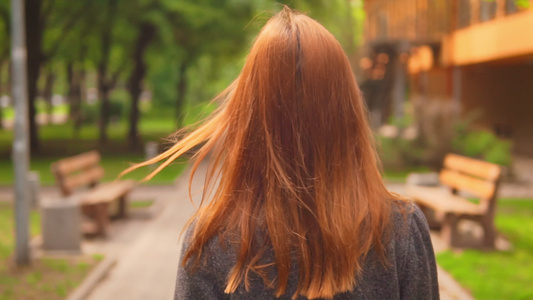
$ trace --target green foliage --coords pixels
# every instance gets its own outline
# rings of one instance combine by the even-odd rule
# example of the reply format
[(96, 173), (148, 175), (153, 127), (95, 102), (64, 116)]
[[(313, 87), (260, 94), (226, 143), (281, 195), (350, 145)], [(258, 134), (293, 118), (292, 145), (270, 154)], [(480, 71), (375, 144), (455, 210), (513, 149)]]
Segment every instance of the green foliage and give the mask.
[(529, 9), (531, 6), (531, 2), (528, 0), (515, 0), (515, 4), (518, 8), (523, 9)]
[(422, 166), (425, 149), (424, 147), (411, 140), (407, 140), (400, 137), (392, 138), (379, 136), (378, 139), (378, 152), (380, 155), (381, 160), (386, 170), (390, 172), (401, 172)]
[(399, 117), (391, 116), (388, 120), (388, 124), (395, 126), (400, 129), (402, 130), (407, 128), (414, 123), (414, 119), (412, 115), (410, 114), (405, 114), (401, 117)]
[[(147, 82), (152, 89), (155, 106), (169, 107), (176, 103), (181, 92), (185, 92), (184, 102), (191, 104), (211, 99), (234, 79), (236, 75), (220, 77), (227, 74), (226, 68), (234, 69), (236, 59), (241, 59), (247, 43), (251, 37), (251, 30), (247, 26), (259, 4), (246, 1), (225, 1), (203, 0), (194, 2), (178, 1), (160, 1), (166, 17), (166, 21), (159, 20), (157, 24), (162, 28), (159, 39), (149, 50), (146, 56), (148, 67)], [(223, 81), (225, 86), (221, 87), (216, 82)], [(185, 89), (180, 91), (181, 86)]]
[(512, 244), (513, 249), (509, 251), (503, 251), (483, 252), (475, 250), (466, 250), (459, 253), (448, 251), (438, 254), (437, 259), (438, 263), (445, 269), (464, 287), (471, 291), (475, 299), (533, 299), (533, 288), (531, 284), (533, 280), (533, 240), (531, 233), (533, 229), (533, 199), (499, 199), (496, 220), (496, 226), (500, 232), (504, 234)]
[(176, 85), (179, 79), (178, 70), (178, 63), (169, 63), (169, 61), (174, 62), (176, 59), (177, 51), (176, 47), (170, 47), (156, 51), (149, 51), (146, 57), (149, 68), (147, 77), (149, 86), (152, 92), (152, 101), (155, 106), (168, 108), (173, 107), (177, 96), (177, 90)]
[(476, 131), (465, 130), (460, 128), (452, 142), (454, 151), (470, 157), (478, 158), (486, 161), (505, 166), (510, 166), (512, 161), (511, 150), (511, 141), (501, 140), (492, 133), (487, 131), (482, 131), (474, 130)]
[(105, 257), (104, 255), (100, 254), (94, 254), (93, 253), (92, 258), (97, 261), (102, 261)]
[(404, 139), (400, 134), (403, 132), (414, 123), (413, 115), (405, 114), (403, 117), (399, 118), (392, 116), (389, 119), (389, 124), (396, 127), (398, 130), (399, 135), (395, 137), (390, 137), (378, 136), (378, 149), (383, 164), (385, 168), (385, 173), (394, 174), (392, 173), (405, 174), (405, 176), (392, 176), (397, 178), (401, 177), (404, 179), (409, 171), (414, 171), (425, 165), (424, 158), (428, 148), (417, 140)]
[(96, 104), (89, 104), (84, 102), (83, 104), (82, 102), (82, 115), (81, 120), (82, 118), (82, 123), (87, 125), (94, 124), (98, 121), (99, 111), (98, 105)]
[(112, 99), (110, 102), (109, 114), (111, 118), (117, 121), (121, 119), (124, 116), (125, 112), (125, 105), (124, 101), (123, 101)]
[[(82, 103), (82, 124), (87, 125), (96, 125), (99, 119), (100, 113), (100, 108), (97, 103), (91, 104), (86, 103)], [(125, 111), (126, 106), (126, 102), (123, 100), (111, 98), (109, 104), (109, 114), (112, 120), (118, 121), (124, 118), (126, 110)]]
[[(365, 14), (363, 6), (364, 4), (362, 0), (349, 1), (343, 0), (286, 0), (288, 1), (278, 1), (302, 12), (317, 20), (329, 30), (338, 40), (349, 57), (354, 54), (359, 44), (361, 44), (363, 36), (363, 27), (365, 18)], [(274, 9), (277, 11), (281, 8), (277, 5)]]
[[(415, 110), (413, 114), (407, 114), (401, 118), (390, 118), (389, 123), (399, 129), (399, 133), (416, 123), (418, 131), (418, 137), (412, 140), (408, 140), (401, 137), (389, 138), (381, 137), (382, 159), (386, 168), (393, 168), (400, 166), (409, 166), (414, 167), (422, 165), (429, 166), (434, 169), (439, 169), (446, 154), (452, 152), (509, 167), (512, 161), (511, 149), (512, 145), (510, 141), (500, 139), (494, 134), (488, 131), (473, 129), (472, 123), (482, 114), (477, 111), (472, 113), (462, 120), (458, 121), (452, 106), (448, 106), (447, 102), (438, 99), (434, 101), (418, 102), (413, 101)], [(408, 106), (405, 111), (411, 111)]]
[[(182, 63), (186, 62), (188, 66), (187, 76), (187, 102), (192, 104), (210, 99), (225, 88), (237, 75), (241, 68), (247, 45), (251, 37), (255, 35), (271, 14), (260, 11), (278, 11), (281, 7), (273, 1), (224, 1), (202, 0), (204, 1), (188, 2), (162, 1), (168, 16), (173, 16), (169, 22), (158, 21), (162, 30), (159, 41), (151, 48), (146, 58), (149, 63), (148, 82), (153, 91), (153, 98), (156, 105), (170, 107), (177, 97), (176, 82), (180, 80), (179, 68)], [(360, 42), (362, 34), (361, 27), (364, 16), (361, 1), (339, 1), (307, 0), (305, 1), (289, 1), (290, 6), (301, 10), (316, 18), (335, 34), (347, 51)]]
[(461, 152), (468, 156), (475, 157), (481, 155), (481, 153), (493, 143), (493, 136), (488, 132), (482, 131), (480, 132), (468, 132), (462, 136), (457, 137), (453, 142), (454, 148), (462, 150)]
[[(106, 73), (104, 80), (111, 89), (111, 118), (115, 120), (126, 117), (131, 101), (125, 91), (130, 88), (128, 80), (132, 74), (134, 57), (140, 25), (148, 23), (155, 28), (155, 34), (143, 58), (147, 67), (142, 88), (152, 93), (153, 106), (163, 109), (176, 108), (176, 103), (181, 93), (185, 95), (183, 107), (187, 109), (212, 98), (236, 78), (240, 70), (251, 40), (270, 16), (282, 8), (278, 1), (266, 0), (249, 1), (243, 0), (209, 0), (187, 1), (161, 0), (88, 0), (78, 1), (56, 0), (42, 0), (40, 13), (43, 32), (41, 53), (43, 58), (40, 68), (56, 75), (53, 93), (66, 95), (70, 89), (66, 70), (69, 65), (78, 72), (84, 71), (86, 76), (82, 89), (98, 87), (97, 73)], [(356, 45), (361, 41), (364, 16), (362, 0), (349, 1), (341, 0), (293, 0), (282, 1), (320, 21), (337, 37), (349, 56), (354, 53)], [(9, 1), (0, 1), (0, 68), (9, 56)], [(82, 104), (82, 118), (85, 126), (96, 124), (100, 115), (98, 106)], [(44, 82), (42, 73), (37, 88), (43, 90)], [(176, 118), (176, 112), (168, 116), (172, 122)]]
[(10, 15), (10, 1), (0, 1), (0, 65), (9, 57), (10, 49), (10, 25), (11, 20)]

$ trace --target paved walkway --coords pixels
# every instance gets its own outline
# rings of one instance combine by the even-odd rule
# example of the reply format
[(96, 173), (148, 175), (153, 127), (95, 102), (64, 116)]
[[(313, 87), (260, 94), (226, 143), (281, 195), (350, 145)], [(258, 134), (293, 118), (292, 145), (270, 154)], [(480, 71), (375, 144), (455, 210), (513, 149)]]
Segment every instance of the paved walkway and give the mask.
[[(140, 299), (172, 299), (173, 294), (181, 244), (179, 240), (179, 235), (186, 222), (195, 210), (188, 197), (188, 176), (182, 176), (174, 188), (163, 188), (156, 192), (158, 205), (161, 205), (161, 212), (156, 218), (144, 224), (138, 222), (134, 226), (128, 225), (129, 228), (116, 234), (120, 242), (115, 242), (106, 249), (107, 255), (115, 255), (119, 258), (117, 264), (108, 275), (89, 296), (89, 300), (108, 300), (126, 299), (131, 300)], [(103, 242), (99, 242), (84, 244), (84, 252), (96, 252), (101, 249)], [(197, 180), (193, 181), (193, 193), (201, 190), (203, 180)], [(197, 202), (201, 194), (196, 192), (192, 199)], [(108, 240), (114, 240), (114, 236), (110, 236)], [(198, 175), (204, 171), (203, 166)]]

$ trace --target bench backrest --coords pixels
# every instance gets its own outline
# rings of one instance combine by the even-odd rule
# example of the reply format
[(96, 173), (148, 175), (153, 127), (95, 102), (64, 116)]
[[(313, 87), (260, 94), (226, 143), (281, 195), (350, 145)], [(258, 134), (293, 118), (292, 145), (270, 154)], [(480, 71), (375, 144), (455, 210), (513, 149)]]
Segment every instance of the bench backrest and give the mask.
[(51, 170), (55, 177), (62, 194), (65, 196), (72, 194), (76, 189), (83, 187), (88, 187), (96, 185), (101, 180), (104, 175), (104, 169), (99, 165), (100, 159), (100, 154), (96, 151), (91, 151), (85, 153), (59, 160), (51, 165)]
[(441, 183), (451, 188), (454, 193), (461, 190), (466, 191), (480, 198), (480, 206), (489, 211), (493, 211), (495, 207), (495, 200), (501, 174), (501, 167), (495, 164), (454, 154), (448, 154), (445, 158), (444, 163), (444, 167), (440, 174), (439, 178)]

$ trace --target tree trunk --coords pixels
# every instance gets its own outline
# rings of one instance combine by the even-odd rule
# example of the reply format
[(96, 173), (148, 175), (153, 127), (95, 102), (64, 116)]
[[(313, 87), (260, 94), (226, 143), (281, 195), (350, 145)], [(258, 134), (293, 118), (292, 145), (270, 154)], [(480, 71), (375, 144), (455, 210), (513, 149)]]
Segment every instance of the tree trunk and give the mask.
[[(3, 79), (1, 76), (3, 73), (3, 72), (5, 61), (3, 58), (2, 60), (0, 60), (0, 97), (5, 94), (7, 94), (7, 91), (4, 91), (4, 86), (8, 86), (6, 85), (4, 85)], [(4, 104), (0, 102), (0, 130), (4, 129), (3, 128), (3, 108), (2, 104)]]
[(188, 63), (184, 60), (180, 66), (179, 75), (179, 81), (177, 87), (176, 111), (177, 127), (178, 129), (182, 127), (184, 122), (184, 115), (183, 111), (184, 105), (187, 89), (187, 83), (186, 72), (188, 68)]
[(105, 67), (101, 64), (98, 69), (97, 79), (98, 83), (98, 89), (100, 101), (100, 116), (98, 124), (99, 132), (99, 144), (102, 145), (106, 144), (108, 142), (107, 131), (107, 126), (109, 122), (110, 107), (109, 98), (109, 94), (110, 88), (107, 82), (106, 77)]
[(81, 100), (81, 82), (83, 75), (82, 76), (83, 71), (78, 73), (74, 68), (73, 64), (69, 63), (67, 66), (67, 76), (69, 89), (68, 90), (68, 99), (70, 108), (69, 111), (69, 119), (72, 121), (74, 134), (75, 138), (78, 138), (81, 125), (82, 121)]
[(67, 100), (69, 107), (69, 120), (73, 121), (75, 117), (75, 110), (74, 105), (75, 107), (75, 102), (73, 92), (75, 88), (74, 87), (75, 83), (74, 82), (74, 78), (73, 63), (69, 62), (66, 67), (67, 80), (68, 88)]
[(37, 82), (39, 77), (41, 65), (44, 59), (42, 51), (42, 41), (43, 31), (41, 11), (41, 0), (26, 0), (25, 7), (25, 13), (27, 57), (28, 94), (28, 99), (30, 147), (32, 153), (37, 153), (40, 149), (40, 145), (38, 133), (38, 125), (36, 121), (36, 108), (35, 104), (37, 95)]
[(53, 87), (55, 80), (55, 74), (50, 70), (48, 70), (45, 77), (45, 86), (43, 92), (43, 97), (45, 101), (46, 105), (47, 117), (47, 121), (49, 124), (52, 123), (53, 115), (53, 105), (52, 101), (53, 93)]
[(97, 83), (100, 102), (100, 117), (98, 127), (99, 125), (99, 144), (103, 145), (108, 142), (107, 131), (107, 127), (109, 123), (110, 113), (110, 109), (109, 94), (114, 84), (109, 78), (108, 69), (108, 65), (110, 57), (112, 38), (111, 34), (114, 21), (116, 17), (117, 0), (108, 1), (109, 8), (107, 18), (105, 22), (105, 26), (108, 30), (104, 30), (102, 38), (102, 57), (98, 65), (97, 76)]
[(142, 23), (140, 26), (140, 31), (137, 39), (133, 57), (134, 65), (133, 72), (132, 70), (128, 84), (128, 90), (130, 94), (131, 102), (131, 106), (129, 120), (129, 125), (128, 140), (131, 148), (138, 148), (140, 144), (138, 128), (139, 119), (140, 115), (139, 110), (139, 102), (142, 90), (142, 81), (146, 73), (146, 66), (143, 58), (144, 54), (154, 35), (154, 28), (149, 23)]
[(83, 119), (83, 107), (82, 109), (83, 103), (87, 103), (86, 92), (87, 91), (86, 86), (86, 70), (82, 69), (83, 70), (79, 70), (78, 77), (78, 89), (77, 87), (78, 93), (79, 105), (78, 110), (79, 110), (77, 115), (78, 117), (75, 124), (74, 123), (75, 127), (78, 132), (82, 125)]

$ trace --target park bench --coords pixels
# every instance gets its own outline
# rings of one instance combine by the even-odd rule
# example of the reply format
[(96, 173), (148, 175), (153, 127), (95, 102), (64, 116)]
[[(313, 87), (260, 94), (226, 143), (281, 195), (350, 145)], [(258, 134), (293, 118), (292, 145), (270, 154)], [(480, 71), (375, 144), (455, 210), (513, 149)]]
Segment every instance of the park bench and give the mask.
[(105, 237), (110, 218), (110, 210), (118, 206), (113, 217), (127, 217), (127, 195), (135, 187), (135, 181), (131, 180), (118, 180), (106, 183), (99, 183), (104, 175), (104, 169), (99, 165), (100, 159), (100, 154), (96, 151), (91, 151), (85, 153), (59, 160), (51, 165), (51, 169), (56, 179), (57, 184), (63, 196), (69, 196), (73, 195), (78, 197), (82, 210), (83, 214), (88, 217), (82, 224), (82, 231), (86, 234), (98, 234)]
[[(424, 213), (431, 227), (441, 229), (442, 236), (449, 246), (456, 246), (459, 237), (458, 220), (467, 219), (478, 222), (483, 229), (482, 247), (494, 248), (496, 233), (494, 222), (496, 199), (501, 172), (500, 166), (490, 163), (449, 153), (445, 158), (443, 168), (439, 175), (440, 187), (422, 186), (408, 184), (406, 188), (407, 196), (411, 197)], [(478, 204), (472, 202), (463, 196), (466, 194), (479, 198)]]

